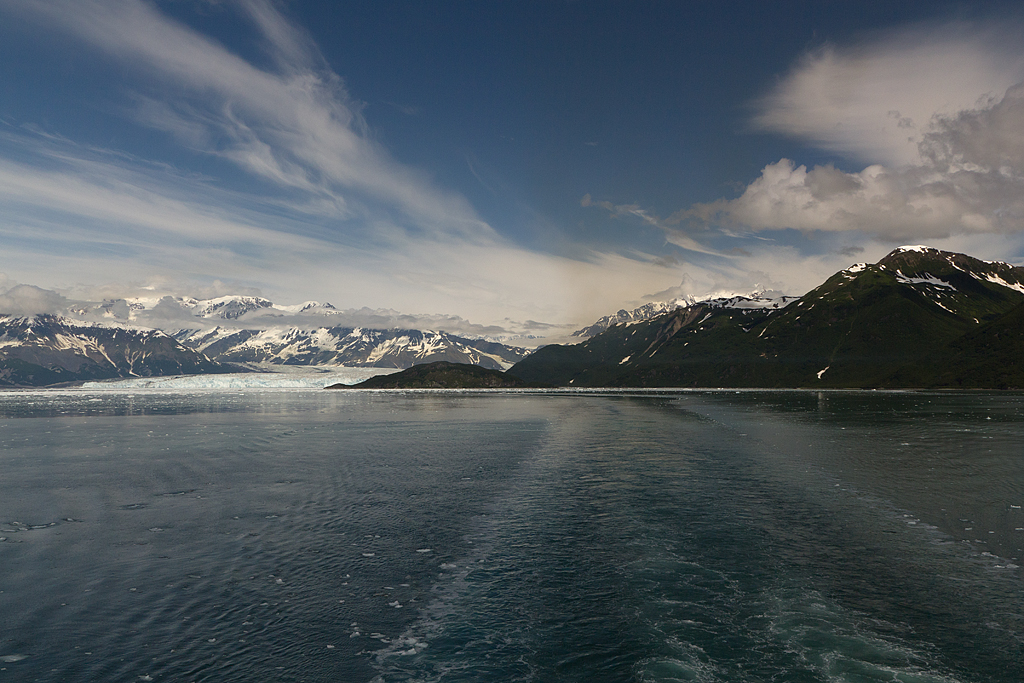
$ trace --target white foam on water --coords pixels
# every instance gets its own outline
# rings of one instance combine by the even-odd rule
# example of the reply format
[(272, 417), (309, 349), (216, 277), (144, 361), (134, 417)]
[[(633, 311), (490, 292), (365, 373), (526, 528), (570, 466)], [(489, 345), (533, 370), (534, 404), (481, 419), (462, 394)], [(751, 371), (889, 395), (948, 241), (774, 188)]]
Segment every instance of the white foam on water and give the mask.
[(853, 680), (889, 680), (907, 683), (958, 683), (959, 679), (942, 672), (921, 668), (926, 659), (923, 652), (893, 637), (885, 637), (863, 629), (851, 614), (821, 594), (800, 587), (775, 591), (771, 600), (769, 633), (774, 640), (796, 655), (801, 665), (828, 681), (838, 683)]

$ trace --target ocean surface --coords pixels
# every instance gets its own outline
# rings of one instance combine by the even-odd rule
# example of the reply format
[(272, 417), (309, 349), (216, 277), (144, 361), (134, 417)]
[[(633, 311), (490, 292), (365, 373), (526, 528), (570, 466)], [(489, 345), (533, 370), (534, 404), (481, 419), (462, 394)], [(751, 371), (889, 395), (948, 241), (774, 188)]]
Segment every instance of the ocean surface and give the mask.
[(367, 392), (296, 390), (137, 390), (0, 392), (0, 681), (314, 681), (363, 682), (426, 681), (1021, 682), (1024, 667), (1024, 395), (897, 392)]

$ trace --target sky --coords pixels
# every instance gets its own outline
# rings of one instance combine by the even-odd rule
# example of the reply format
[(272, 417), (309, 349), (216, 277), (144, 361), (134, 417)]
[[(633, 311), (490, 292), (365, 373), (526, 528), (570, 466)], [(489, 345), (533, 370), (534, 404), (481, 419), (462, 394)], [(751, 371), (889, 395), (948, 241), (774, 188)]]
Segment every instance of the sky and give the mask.
[(798, 296), (854, 262), (874, 261), (901, 244), (921, 244), (1024, 265), (1024, 14), (1017, 3), (942, 2), (739, 2), (531, 0), (354, 3), (316, 0), (0, 0), (0, 291), (32, 294), (25, 307), (136, 296), (258, 294), (286, 305), (316, 299), (343, 308), (389, 309), (415, 319), (468, 321), (517, 334), (555, 335), (615, 311), (673, 297), (772, 290)]

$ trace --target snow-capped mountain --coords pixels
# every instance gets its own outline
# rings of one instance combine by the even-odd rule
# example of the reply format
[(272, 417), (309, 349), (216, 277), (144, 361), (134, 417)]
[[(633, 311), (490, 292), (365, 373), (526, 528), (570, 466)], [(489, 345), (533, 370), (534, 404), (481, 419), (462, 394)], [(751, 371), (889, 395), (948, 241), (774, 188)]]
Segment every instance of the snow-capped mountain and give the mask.
[[(215, 361), (229, 363), (287, 365), (343, 365), (355, 367), (407, 368), (414, 364), (444, 360), (501, 369), (510, 367), (528, 354), (526, 349), (485, 338), (471, 338), (441, 331), (397, 327), (393, 323), (404, 318), (395, 312), (364, 309), (357, 311), (340, 311), (329, 303), (313, 301), (292, 305), (280, 305), (262, 297), (234, 295), (204, 300), (186, 297), (140, 298), (128, 300), (128, 319), (139, 324), (154, 324), (162, 316), (174, 322), (161, 322), (165, 330), (187, 347), (203, 353)], [(344, 324), (353, 317), (370, 320), (383, 327)]]
[(799, 298), (782, 295), (769, 291), (757, 291), (750, 294), (713, 295), (705, 297), (685, 297), (666, 302), (657, 302), (649, 303), (629, 311), (622, 309), (614, 314), (602, 317), (591, 325), (573, 332), (571, 336), (586, 338), (592, 337), (615, 325), (626, 323), (635, 323), (645, 321), (675, 310), (701, 304), (714, 308), (759, 309), (781, 309)]
[(498, 343), (464, 338), (444, 332), (392, 329), (386, 330), (344, 327), (335, 327), (247, 329), (220, 327), (204, 330), (181, 330), (174, 335), (184, 345), (220, 362), (287, 365), (341, 365), (357, 367), (408, 368), (412, 365), (443, 360), (452, 362), (473, 364), (494, 369), (507, 369), (527, 355), (528, 350)]
[(261, 297), (237, 295), (214, 298), (162, 297), (110, 300), (99, 303), (70, 302), (63, 315), (0, 316), (0, 385), (40, 385), (103, 378), (242, 371), (280, 365), (406, 368), (416, 364), (442, 360), (500, 369), (510, 367), (530, 353), (524, 348), (437, 331), (392, 327), (381, 329), (343, 324), (345, 320), (359, 317), (386, 324), (404, 317), (393, 311), (338, 311), (329, 303), (313, 301), (283, 306)]
[[(315, 301), (308, 301), (294, 305), (278, 305), (267, 299), (261, 297), (241, 295), (231, 295), (207, 299), (198, 299), (190, 297), (131, 298), (123, 301), (127, 304), (127, 319), (133, 321), (145, 317), (146, 312), (156, 310), (158, 306), (174, 307), (194, 317), (207, 319), (238, 320), (245, 317), (279, 316), (300, 314), (311, 315), (324, 315), (341, 314), (332, 304)], [(118, 302), (106, 301), (100, 307), (112, 317), (116, 317), (116, 309)]]
[(173, 338), (162, 331), (137, 329), (123, 324), (84, 323), (53, 314), (32, 316), (0, 316), (0, 385), (42, 385), (89, 379), (225, 372), (230, 370), (199, 353), (184, 347)]
[(1024, 269), (1002, 262), (981, 260), (962, 254), (943, 251), (925, 246), (901, 246), (875, 264), (856, 264), (834, 276), (828, 282), (835, 282), (835, 287), (841, 290), (846, 283), (866, 278), (891, 276), (901, 286), (912, 290), (946, 312), (979, 323), (999, 304), (991, 302), (993, 292), (1015, 299), (1017, 294), (1024, 295)]

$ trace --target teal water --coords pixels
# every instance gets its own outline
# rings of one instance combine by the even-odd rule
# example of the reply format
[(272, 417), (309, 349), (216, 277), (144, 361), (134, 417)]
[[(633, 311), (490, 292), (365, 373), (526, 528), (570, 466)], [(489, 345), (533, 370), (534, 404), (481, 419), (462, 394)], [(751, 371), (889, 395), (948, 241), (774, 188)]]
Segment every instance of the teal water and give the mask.
[(1021, 681), (1024, 673), (1024, 396), (1009, 394), (838, 392), (698, 392), (629, 394), (255, 391), (174, 393), (25, 392), (0, 394), (0, 681)]

